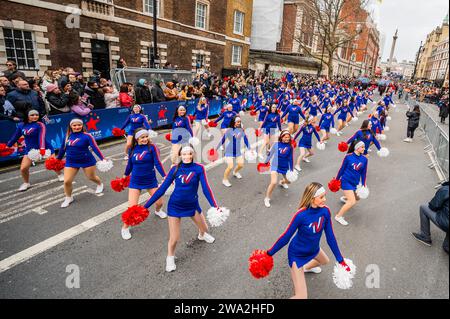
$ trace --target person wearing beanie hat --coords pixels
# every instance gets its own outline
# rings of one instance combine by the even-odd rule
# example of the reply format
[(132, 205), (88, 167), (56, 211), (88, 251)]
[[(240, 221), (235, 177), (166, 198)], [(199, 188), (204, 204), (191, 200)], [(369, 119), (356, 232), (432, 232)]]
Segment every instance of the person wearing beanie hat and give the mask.
[(62, 114), (63, 113), (70, 113), (69, 101), (69, 97), (68, 93), (62, 92), (60, 88), (55, 84), (50, 84), (45, 88), (47, 89), (46, 100), (48, 101), (50, 108), (50, 115)]
[(161, 87), (161, 81), (158, 79), (155, 80), (155, 85), (152, 87), (151, 92), (153, 103), (156, 103), (166, 101), (166, 99), (163, 91)]
[(138, 104), (147, 104), (152, 102), (152, 95), (148, 86), (148, 82), (144, 79), (140, 79), (137, 84), (135, 90), (135, 102)]
[[(19, 191), (26, 191), (31, 185), (29, 179), (29, 169), (32, 165), (31, 153), (39, 149), (39, 156), (53, 156), (54, 150), (50, 143), (46, 139), (46, 128), (45, 124), (39, 121), (39, 111), (32, 109), (28, 111), (23, 123), (19, 124), (14, 134), (5, 146), (12, 147), (18, 140), (22, 136), (24, 136), (25, 148), (25, 154), (22, 160), (20, 168), (22, 177), (24, 183), (20, 186)], [(64, 181), (61, 172), (56, 172), (60, 181)], [(47, 153), (49, 149), (50, 154)]]

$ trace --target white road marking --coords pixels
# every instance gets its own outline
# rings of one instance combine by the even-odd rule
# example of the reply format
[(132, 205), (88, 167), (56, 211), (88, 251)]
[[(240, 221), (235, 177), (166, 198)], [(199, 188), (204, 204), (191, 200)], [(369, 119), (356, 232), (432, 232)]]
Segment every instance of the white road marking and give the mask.
[[(2, 193), (0, 193), (0, 197), (2, 200), (6, 200), (18, 196), (25, 194), (25, 192), (19, 192), (19, 191), (15, 189), (13, 190)], [(36, 184), (32, 184), (30, 189), (28, 190), (31, 191), (49, 185), (59, 180), (56, 178), (54, 179), (53, 179), (41, 182)], [(10, 194), (13, 193), (14, 193), (14, 195), (5, 197), (2, 196)]]
[[(21, 178), (20, 174), (19, 176), (18, 174), (17, 176), (2, 180), (0, 180), (0, 184), (1, 183)], [(30, 171), (30, 175), (32, 175), (47, 171), (49, 170), (45, 169), (41, 169), (43, 170), (39, 170), (31, 172)]]
[[(41, 207), (45, 206), (49, 201), (53, 201), (56, 199), (60, 200), (64, 198), (66, 194), (62, 193), (60, 194), (55, 196), (38, 202), (33, 201), (31, 205), (26, 206), (16, 209), (12, 211), (0, 214), (0, 224), (4, 223), (12, 219), (20, 217), (26, 215), (32, 211), (30, 210), (36, 208), (36, 206)], [(74, 189), (74, 193), (77, 191), (88, 188), (86, 187), (88, 186), (84, 186)], [(26, 210), (25, 212), (20, 214), (15, 214), (19, 212)], [(13, 218), (9, 217), (12, 216)]]
[[(39, 192), (38, 194), (34, 194), (24, 197), (11, 201), (7, 201), (0, 204), (1, 209), (5, 209), (3, 208), (9, 206), (20, 203), (13, 208), (18, 208), (23, 205), (27, 205), (29, 203), (29, 199), (34, 201), (42, 198), (55, 192), (59, 192), (64, 188), (64, 184), (55, 188), (50, 189), (43, 192)], [(1, 218), (2, 214), (0, 214)]]
[[(97, 226), (115, 217), (120, 214), (128, 208), (128, 202), (125, 202), (105, 212), (69, 229), (20, 252), (0, 261), (0, 273), (12, 268), (50, 249), (87, 231), (92, 228)], [(205, 170), (209, 170), (223, 163), (224, 159), (222, 158), (217, 161), (209, 164), (205, 166)], [(145, 193), (139, 197), (139, 202), (141, 203), (148, 200), (150, 196), (148, 193)], [(252, 150), (253, 149), (264, 142), (260, 141), (251, 145)]]

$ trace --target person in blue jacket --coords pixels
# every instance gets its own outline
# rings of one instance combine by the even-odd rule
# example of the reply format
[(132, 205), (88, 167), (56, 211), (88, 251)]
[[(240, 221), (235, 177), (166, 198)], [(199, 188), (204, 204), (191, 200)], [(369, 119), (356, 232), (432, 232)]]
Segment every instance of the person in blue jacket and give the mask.
[(223, 120), (220, 127), (222, 132), (222, 135), (224, 135), (231, 121), (234, 117), (238, 115), (238, 113), (234, 111), (233, 112), (233, 107), (231, 104), (227, 104), (226, 106), (226, 110), (220, 114), (220, 116), (213, 122), (217, 123)]
[(283, 113), (284, 113), (289, 106), (291, 105), (290, 100), (289, 94), (288, 93), (284, 93), (282, 100), (281, 97), (278, 104), (278, 110), (282, 111), (280, 112)]
[(383, 99), (384, 104), (387, 110), (389, 110), (390, 104), (395, 105), (395, 104), (392, 98), (391, 93), (388, 92)]
[(235, 113), (239, 114), (240, 111), (242, 111), (241, 102), (239, 98), (238, 97), (238, 93), (235, 92), (233, 95), (233, 99), (232, 97), (227, 103), (232, 105), (232, 109)]
[(191, 145), (180, 148), (179, 155), (182, 161), (177, 165), (172, 166), (163, 183), (143, 207), (149, 208), (159, 199), (163, 196), (171, 184), (176, 183), (173, 192), (169, 199), (167, 209), (169, 228), (169, 233), (168, 252), (166, 262), (166, 271), (169, 272), (176, 270), (175, 259), (175, 250), (180, 238), (181, 219), (189, 217), (193, 220), (199, 230), (198, 239), (212, 244), (215, 240), (208, 232), (208, 227), (199, 203), (198, 188), (201, 182), (203, 192), (211, 207), (219, 208), (207, 179), (206, 171), (204, 166), (194, 162), (194, 150)]
[(323, 232), (325, 232), (327, 242), (337, 261), (348, 271), (351, 271), (340, 251), (334, 234), (330, 209), (326, 205), (326, 189), (319, 183), (313, 182), (306, 187), (299, 205), (299, 207), (285, 231), (274, 244), (270, 249), (266, 251), (267, 255), (273, 256), (285, 246), (289, 243), (288, 252), (288, 261), (294, 286), (294, 296), (290, 299), (307, 299), (308, 297), (305, 273), (319, 273), (323, 270), (319, 267), (327, 264), (331, 261), (320, 246), (320, 243)]
[(275, 140), (274, 140), (278, 132), (277, 129), (281, 132), (281, 118), (276, 104), (272, 104), (272, 105), (263, 122), (258, 129), (263, 131), (264, 135), (264, 142), (263, 146), (259, 149), (259, 158), (263, 158), (262, 154), (265, 150), (269, 151), (272, 144)]
[(312, 143), (312, 136), (314, 135), (320, 143), (323, 143), (319, 135), (316, 130), (315, 125), (316, 122), (314, 117), (310, 115), (310, 117), (306, 119), (304, 124), (299, 130), (293, 139), (296, 140), (301, 134), (302, 136), (298, 145), (300, 149), (300, 154), (297, 160), (295, 168), (299, 173), (302, 170), (300, 166), (301, 160), (308, 163), (311, 161), (307, 158), (315, 154), (313, 150)]
[[(243, 141), (248, 150), (251, 150), (250, 145), (248, 139), (242, 126), (242, 122), (241, 117), (237, 116), (232, 119), (230, 126), (222, 138), (219, 144), (216, 148), (217, 150), (223, 145), (227, 142), (225, 149), (225, 161), (227, 165), (223, 178), (222, 182), (227, 188), (232, 186), (229, 180), (229, 174), (233, 171), (233, 176), (239, 179), (243, 178), (239, 172), (244, 166), (244, 158), (241, 150)], [(234, 169), (234, 160), (236, 160), (237, 167)]]
[(372, 125), (372, 131), (376, 134), (384, 134), (384, 130), (381, 124), (378, 114), (379, 113), (375, 110), (370, 118), (370, 121)]
[(212, 135), (210, 132), (208, 124), (209, 112), (209, 107), (207, 99), (205, 97), (201, 97), (198, 104), (197, 105), (194, 112), (195, 120), (195, 125), (193, 131), (193, 136), (197, 137), (199, 132), (201, 131), (201, 126), (203, 126), (207, 133), (209, 139)]
[(263, 100), (260, 105), (255, 108), (256, 113), (257, 112), (259, 112), (258, 119), (259, 126), (261, 127), (262, 123), (263, 123), (266, 116), (269, 110), (269, 106), (267, 106), (267, 104), (266, 100)]
[[(24, 122), (19, 123), (14, 134), (8, 142), (6, 147), (11, 147), (18, 141), (21, 136), (24, 136), (25, 148), (25, 154), (22, 159), (20, 167), (21, 175), (24, 183), (19, 187), (18, 191), (25, 191), (31, 187), (29, 177), (30, 175), (29, 170), (32, 164), (32, 160), (26, 155), (33, 149), (38, 150), (41, 156), (46, 155), (46, 149), (50, 150), (52, 156), (54, 156), (54, 150), (50, 143), (46, 139), (46, 128), (45, 124), (39, 121), (39, 112), (33, 109), (28, 111), (27, 115), (24, 120)], [(58, 176), (59, 181), (64, 181), (64, 176), (59, 172), (55, 172)]]
[[(151, 197), (155, 193), (158, 187), (158, 182), (155, 170), (155, 168), (164, 179), (166, 175), (166, 173), (160, 159), (159, 150), (155, 144), (154, 145), (150, 139), (148, 130), (141, 128), (136, 130), (131, 148), (129, 152), (129, 158), (123, 177), (127, 177), (131, 175), (129, 187), (128, 202), (129, 207), (131, 207), (139, 204), (139, 198), (142, 190), (147, 190)], [(156, 215), (163, 219), (167, 218), (167, 214), (161, 209), (163, 205), (162, 199), (159, 199), (156, 203), (156, 208), (155, 215)], [(123, 239), (127, 240), (131, 239), (130, 227), (123, 223), (121, 234)]]
[(281, 175), (282, 179), (280, 181), (279, 185), (285, 189), (288, 189), (289, 182), (286, 177), (287, 172), (294, 170), (293, 164), (294, 158), (294, 149), (291, 143), (291, 135), (288, 130), (283, 130), (280, 134), (278, 141), (273, 146), (264, 162), (265, 163), (271, 162), (271, 181), (267, 189), (266, 194), (264, 201), (265, 206), (269, 208), (271, 206), (270, 203), (271, 197), (274, 189), (278, 183), (278, 175)]
[(328, 106), (325, 111), (321, 117), (319, 124), (320, 129), (322, 133), (322, 140), (325, 144), (330, 138), (330, 130), (335, 127), (334, 115), (333, 115), (331, 106)]
[(309, 115), (314, 117), (315, 121), (317, 121), (318, 112), (323, 113), (319, 105), (317, 96), (314, 95), (311, 100), (311, 101), (305, 109), (304, 108), (305, 114), (308, 110), (309, 111)]
[(347, 121), (349, 115), (353, 119), (353, 115), (350, 109), (348, 100), (344, 100), (342, 106), (337, 109), (334, 113), (334, 115), (339, 114), (338, 117), (338, 129), (337, 135), (339, 136), (343, 134), (342, 130), (347, 126), (348, 126)]
[(366, 181), (368, 164), (368, 160), (366, 156), (364, 156), (365, 148), (365, 143), (362, 141), (354, 140), (350, 146), (348, 152), (343, 161), (340, 169), (337, 174), (336, 179), (341, 181), (341, 187), (344, 195), (341, 200), (344, 204), (334, 219), (342, 225), (347, 226), (348, 222), (344, 218), (344, 216), (359, 200), (356, 190), (358, 185), (366, 186)]
[(66, 136), (60, 148), (57, 159), (61, 160), (66, 154), (66, 161), (64, 171), (64, 187), (65, 199), (61, 206), (63, 208), (67, 207), (75, 200), (72, 196), (73, 186), (73, 182), (80, 168), (83, 169), (85, 176), (97, 185), (95, 193), (99, 194), (103, 192), (104, 187), (102, 182), (96, 174), (96, 158), (91, 154), (91, 150), (102, 160), (106, 160), (99, 148), (93, 136), (87, 132), (81, 119), (76, 118), (72, 119), (67, 130)]
[(142, 128), (151, 129), (150, 124), (146, 117), (143, 113), (143, 109), (140, 105), (136, 104), (132, 108), (131, 112), (124, 123), (121, 128), (122, 130), (128, 127), (127, 134), (127, 142), (125, 148), (125, 155), (124, 160), (128, 160), (128, 156), (129, 150), (132, 144), (134, 133), (138, 128)]
[(282, 120), (283, 119), (287, 117), (288, 127), (288, 129), (291, 135), (296, 133), (298, 131), (300, 120), (300, 115), (305, 120), (305, 116), (298, 102), (294, 100), (294, 103), (289, 105), (288, 107), (281, 116)]
[(364, 155), (367, 155), (369, 151), (371, 145), (374, 144), (378, 150), (381, 150), (381, 146), (375, 135), (372, 130), (372, 125), (370, 121), (368, 120), (364, 120), (362, 124), (360, 129), (347, 141), (347, 144), (351, 144), (354, 140), (364, 141), (365, 147)]
[(193, 137), (193, 133), (190, 120), (187, 115), (187, 111), (184, 105), (179, 105), (174, 114), (172, 127), (171, 138), (171, 142), (172, 146), (171, 155), (172, 164), (178, 163), (179, 159), (178, 155), (179, 151), (183, 145), (189, 143), (189, 140)]

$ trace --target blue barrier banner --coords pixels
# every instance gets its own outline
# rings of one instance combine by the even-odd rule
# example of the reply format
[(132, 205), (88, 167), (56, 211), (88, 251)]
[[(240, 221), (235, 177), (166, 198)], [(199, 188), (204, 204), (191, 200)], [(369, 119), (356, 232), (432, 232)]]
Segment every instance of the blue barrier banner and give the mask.
[[(121, 127), (126, 120), (130, 112), (128, 108), (113, 108), (107, 109), (93, 110), (89, 115), (82, 117), (83, 121), (88, 132), (98, 141), (112, 137), (112, 129), (116, 127)], [(197, 105), (199, 100), (163, 102), (159, 103), (147, 104), (142, 105), (144, 113), (148, 119), (152, 121), (151, 128), (155, 129), (163, 126), (172, 124), (174, 115), (176, 110), (179, 105), (185, 105), (188, 114), (193, 114)], [(49, 120), (46, 124), (46, 140), (56, 149), (60, 148), (64, 139), (69, 124), (72, 119), (79, 116), (73, 113), (68, 114), (64, 114), (49, 116)], [(18, 124), (11, 121), (0, 121), (0, 143), (7, 143), (14, 133)], [(213, 99), (209, 101), (209, 115), (214, 116), (219, 115), (224, 103), (223, 99)], [(0, 161), (12, 160), (24, 155), (24, 149), (23, 144), (18, 143), (18, 148), (16, 152), (7, 157), (0, 157)], [(246, 109), (251, 105), (252, 100), (248, 99)], [(242, 99), (247, 97), (240, 97)]]

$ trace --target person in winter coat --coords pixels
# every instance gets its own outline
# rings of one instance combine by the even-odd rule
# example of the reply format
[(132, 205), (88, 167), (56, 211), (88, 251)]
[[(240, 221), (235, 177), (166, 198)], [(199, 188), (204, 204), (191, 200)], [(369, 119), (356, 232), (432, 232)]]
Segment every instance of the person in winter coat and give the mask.
[(441, 119), (441, 123), (445, 124), (445, 121), (449, 114), (449, 107), (448, 98), (447, 101), (443, 101), (441, 102), (439, 115)]
[(76, 73), (72, 73), (74, 74), (69, 74), (68, 77), (69, 82), (71, 85), (73, 90), (77, 92), (79, 96), (83, 96), (84, 92), (84, 84), (81, 83), (78, 79)]
[(93, 105), (95, 110), (96, 109), (105, 109), (106, 105), (103, 93), (99, 91), (99, 85), (97, 82), (89, 81), (85, 89), (85, 94), (87, 95), (88, 103)]
[(114, 87), (108, 86), (103, 88), (104, 98), (105, 98), (106, 108), (115, 108), (120, 107), (119, 97), (119, 93)]
[(140, 79), (137, 84), (136, 87), (135, 92), (135, 96), (136, 104), (142, 105), (143, 104), (147, 104), (152, 102), (152, 96), (150, 90), (148, 86), (148, 82), (144, 79)]
[(420, 233), (412, 233), (413, 237), (417, 240), (428, 246), (432, 245), (430, 230), (430, 220), (439, 228), (446, 233), (442, 248), (448, 255), (449, 249), (449, 237), (448, 239), (449, 231), (449, 182), (445, 182), (438, 190), (432, 200), (427, 204), (420, 205), (420, 220), (421, 228)]
[(413, 111), (407, 111), (406, 115), (408, 119), (407, 136), (408, 137), (403, 140), (405, 142), (411, 143), (413, 140), (414, 135), (414, 131), (416, 130), (419, 125), (420, 115), (420, 109), (419, 105), (415, 105)]
[(166, 85), (166, 87), (163, 92), (167, 101), (169, 101), (176, 100), (178, 95), (177, 89), (175, 88), (173, 82), (167, 82)]
[(119, 103), (121, 107), (127, 107), (129, 108), (135, 104), (134, 101), (133, 97), (130, 94), (130, 92), (128, 84), (124, 83), (125, 84), (122, 84), (120, 88), (119, 99)]
[(153, 103), (156, 103), (166, 101), (166, 99), (163, 91), (161, 87), (161, 81), (159, 80), (155, 80), (155, 84), (152, 88), (151, 92), (153, 100)]
[(51, 84), (47, 86), (47, 91), (46, 98), (48, 102), (50, 107), (50, 110), (49, 114), (52, 115), (65, 113), (69, 113), (70, 111), (70, 106), (68, 105), (69, 101), (69, 95), (66, 93), (61, 92), (61, 90), (55, 84)]
[(8, 93), (6, 98), (14, 107), (16, 102), (21, 101), (27, 102), (31, 104), (33, 109), (39, 110), (41, 108), (41, 104), (39, 100), (39, 96), (37, 92), (31, 89), (28, 82), (24, 80), (17, 81), (17, 86), (16, 90), (12, 91), (13, 92)]
[(81, 98), (78, 94), (77, 92), (73, 91), (69, 94), (69, 100), (68, 105), (73, 113), (75, 113), (80, 116), (85, 116), (89, 114), (92, 110), (94, 108), (92, 104), (86, 104)]

